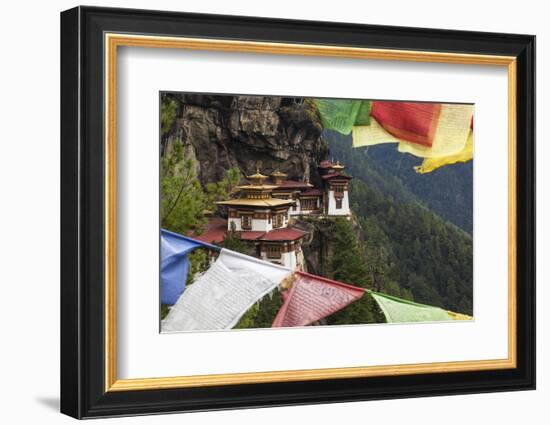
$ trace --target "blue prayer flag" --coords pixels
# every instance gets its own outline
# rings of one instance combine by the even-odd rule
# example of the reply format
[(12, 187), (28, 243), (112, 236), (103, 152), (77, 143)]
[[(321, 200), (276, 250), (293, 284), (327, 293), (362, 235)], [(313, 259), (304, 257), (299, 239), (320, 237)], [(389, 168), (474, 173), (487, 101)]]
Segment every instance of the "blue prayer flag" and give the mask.
[(188, 254), (197, 247), (203, 247), (220, 249), (215, 246), (198, 241), (192, 239), (176, 233), (161, 229), (160, 270), (161, 303), (170, 305), (174, 305), (184, 290), (189, 267)]

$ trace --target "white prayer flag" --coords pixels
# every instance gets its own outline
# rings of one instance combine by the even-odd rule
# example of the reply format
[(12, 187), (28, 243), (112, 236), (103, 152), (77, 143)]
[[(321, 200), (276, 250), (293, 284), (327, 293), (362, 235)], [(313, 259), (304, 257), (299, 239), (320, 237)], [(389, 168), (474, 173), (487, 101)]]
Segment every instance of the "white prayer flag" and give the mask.
[(232, 271), (238, 273), (249, 271), (254, 271), (271, 281), (279, 283), (283, 279), (293, 272), (290, 269), (282, 266), (237, 252), (225, 249), (222, 249), (217, 261), (222, 261), (224, 265)]
[(282, 280), (290, 274), (291, 270), (268, 262), (228, 250), (222, 249), (218, 258), (212, 266), (185, 290), (162, 323), (162, 332), (170, 332), (231, 329), (252, 305), (274, 289)]

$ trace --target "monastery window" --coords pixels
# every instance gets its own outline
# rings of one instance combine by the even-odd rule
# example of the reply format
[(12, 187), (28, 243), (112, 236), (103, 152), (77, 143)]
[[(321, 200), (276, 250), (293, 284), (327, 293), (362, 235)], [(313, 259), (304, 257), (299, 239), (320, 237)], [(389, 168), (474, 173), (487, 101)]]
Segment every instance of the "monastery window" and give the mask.
[(336, 209), (342, 209), (342, 198), (336, 198)]
[(315, 210), (317, 207), (317, 199), (301, 199), (301, 206), (302, 210)]
[(242, 215), (241, 218), (241, 226), (243, 230), (248, 230), (252, 229), (252, 216), (250, 215)]
[(334, 189), (335, 193), (339, 194), (343, 194), (344, 192), (344, 187), (342, 186), (335, 186)]
[(267, 245), (266, 248), (266, 253), (268, 258), (274, 258), (279, 259), (281, 256), (281, 246), (279, 245)]
[(284, 214), (275, 214), (273, 217), (273, 226), (274, 228), (278, 228), (283, 226), (284, 216)]

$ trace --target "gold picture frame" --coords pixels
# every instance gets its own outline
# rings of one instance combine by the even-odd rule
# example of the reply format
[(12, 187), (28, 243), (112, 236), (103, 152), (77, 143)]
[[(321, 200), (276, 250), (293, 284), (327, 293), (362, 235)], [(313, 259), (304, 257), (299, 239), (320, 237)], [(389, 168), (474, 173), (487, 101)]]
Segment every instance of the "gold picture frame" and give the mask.
[[(106, 216), (106, 246), (105, 305), (106, 343), (105, 360), (106, 364), (105, 391), (116, 391), (162, 389), (185, 387), (227, 385), (305, 380), (333, 379), (446, 372), (491, 370), (512, 368), (516, 367), (516, 323), (515, 319), (516, 299), (516, 231), (515, 227), (516, 219), (516, 137), (515, 130), (516, 104), (516, 58), (512, 56), (499, 56), (398, 50), (288, 44), (242, 41), (167, 37), (105, 33), (105, 68), (107, 84), (105, 90), (107, 126), (105, 135), (107, 172), (105, 192)], [(116, 379), (116, 189), (116, 135), (117, 53), (119, 47), (141, 47), (271, 54), (336, 57), (343, 58), (428, 62), (506, 67), (508, 75), (508, 171), (509, 175), (508, 188), (509, 209), (508, 214), (509, 237), (508, 244), (509, 261), (508, 266), (508, 358), (491, 360), (340, 368), (206, 375), (163, 378)]]

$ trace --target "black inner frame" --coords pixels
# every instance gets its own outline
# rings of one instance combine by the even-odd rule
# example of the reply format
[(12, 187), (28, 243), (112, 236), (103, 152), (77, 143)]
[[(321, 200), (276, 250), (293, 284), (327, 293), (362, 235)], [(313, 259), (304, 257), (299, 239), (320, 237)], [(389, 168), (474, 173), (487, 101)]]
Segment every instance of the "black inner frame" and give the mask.
[[(535, 36), (303, 21), (106, 8), (78, 7), (61, 13), (61, 348), (61, 412), (79, 418), (317, 403), (535, 389), (535, 46)], [(249, 384), (195, 388), (114, 392), (104, 392), (104, 170), (104, 32), (109, 32), (291, 43), (516, 56), (517, 62), (517, 369), (444, 373), (277, 383)]]

